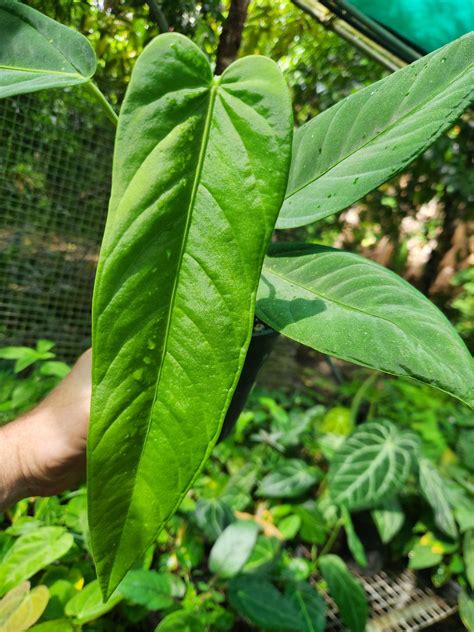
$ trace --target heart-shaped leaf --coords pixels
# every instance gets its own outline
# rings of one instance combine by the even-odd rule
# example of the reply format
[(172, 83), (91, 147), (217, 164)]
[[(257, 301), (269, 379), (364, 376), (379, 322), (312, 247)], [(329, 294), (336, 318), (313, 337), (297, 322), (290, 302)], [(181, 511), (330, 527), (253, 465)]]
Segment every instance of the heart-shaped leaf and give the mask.
[(92, 546), (102, 590), (108, 595), (173, 514), (216, 441), (241, 370), (252, 331), (256, 289), (263, 259), (284, 193), (288, 170), (292, 124), (288, 91), (277, 65), (263, 57), (248, 57), (233, 63), (220, 78), (213, 78), (207, 57), (191, 42), (179, 34), (163, 34), (150, 43), (135, 66), (119, 118), (114, 160), (111, 202), (99, 264), (93, 303), (93, 396), (88, 448), (89, 514)]
[(61, 527), (42, 527), (19, 537), (3, 558), (0, 568), (0, 596), (11, 589), (20, 582), (31, 577), (40, 570), (64, 555), (73, 546), (73, 536)]
[(372, 507), (401, 488), (409, 476), (418, 447), (418, 437), (411, 432), (398, 430), (390, 421), (378, 421), (363, 424), (345, 441), (332, 460), (329, 471), (329, 487), (332, 498), (337, 503), (345, 506), (349, 509), (356, 509)]
[(471, 356), (462, 340), (447, 319), (432, 303), (405, 281), (392, 272), (377, 264), (355, 254), (317, 245), (294, 244), (275, 247), (272, 256), (266, 258), (263, 274), (258, 293), (257, 314), (267, 324), (289, 337), (316, 350), (351, 362), (396, 375), (409, 377), (429, 384), (451, 394), (470, 405), (474, 405), (474, 369)]
[(319, 567), (322, 575), (328, 585), (330, 595), (334, 600), (339, 610), (343, 622), (351, 632), (365, 632), (368, 612), (367, 600), (363, 589), (359, 583), (348, 570), (344, 562), (337, 555), (323, 555), (319, 560)]
[(125, 597), (118, 591), (114, 592), (104, 604), (98, 580), (94, 580), (85, 586), (83, 590), (69, 600), (65, 608), (65, 613), (68, 617), (72, 617), (76, 623), (83, 624), (98, 618), (113, 609)]
[(83, 35), (68, 28), (43, 15), (39, 12), (15, 0), (0, 0), (0, 98), (51, 88), (65, 87), (79, 84), (89, 81), (96, 71), (96, 61), (94, 52), (88, 41)]
[(283, 228), (302, 226), (342, 210), (346, 208), (404, 168), (425, 149), (462, 114), (471, 101), (474, 76), (472, 52), (474, 44), (474, 34), (471, 33), (348, 97), (316, 117), (296, 131), (288, 188), (277, 226)]

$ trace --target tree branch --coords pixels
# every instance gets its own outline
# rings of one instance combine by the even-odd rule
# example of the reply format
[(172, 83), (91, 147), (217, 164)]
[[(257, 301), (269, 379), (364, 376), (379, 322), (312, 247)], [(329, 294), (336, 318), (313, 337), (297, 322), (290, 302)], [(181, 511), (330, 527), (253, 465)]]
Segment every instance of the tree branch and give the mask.
[(149, 6), (151, 15), (158, 25), (161, 33), (168, 32), (169, 30), (169, 26), (166, 18), (162, 10), (156, 1), (157, 0), (146, 0), (146, 4)]
[(232, 0), (227, 18), (224, 23), (217, 51), (216, 60), (216, 74), (221, 74), (236, 58), (241, 44), (242, 34), (248, 10), (249, 0)]

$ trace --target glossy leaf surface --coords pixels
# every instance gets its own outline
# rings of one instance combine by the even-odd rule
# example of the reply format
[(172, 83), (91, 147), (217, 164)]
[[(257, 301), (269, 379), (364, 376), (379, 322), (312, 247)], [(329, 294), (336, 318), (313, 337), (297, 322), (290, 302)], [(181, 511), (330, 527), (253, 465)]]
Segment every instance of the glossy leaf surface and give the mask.
[(296, 131), (288, 189), (277, 226), (283, 228), (301, 226), (343, 210), (401, 170), (422, 152), (463, 113), (471, 101), (474, 76), (472, 51), (474, 46), (474, 34), (470, 33), (433, 53), (348, 97), (316, 117)]
[(229, 578), (237, 575), (247, 561), (257, 541), (258, 527), (254, 521), (242, 520), (229, 525), (221, 534), (216, 541), (210, 552), (209, 559), (209, 570), (223, 578)]
[(351, 632), (365, 632), (368, 613), (367, 600), (363, 589), (359, 583), (348, 570), (342, 559), (335, 555), (323, 555), (319, 560), (319, 566), (322, 575), (328, 585), (330, 595), (333, 599), (338, 607), (343, 622)]
[(60, 24), (28, 6), (15, 0), (0, 0), (0, 98), (51, 88), (65, 87), (79, 84), (89, 81), (95, 72), (96, 66), (95, 54), (89, 42), (83, 35)]
[(93, 620), (105, 614), (115, 607), (125, 597), (118, 591), (114, 592), (110, 597), (107, 602), (104, 603), (101, 592), (99, 581), (95, 580), (88, 584), (66, 604), (65, 613), (68, 617), (73, 617), (75, 622), (79, 624), (83, 624)]
[(177, 507), (214, 445), (241, 370), (252, 331), (255, 295), (263, 258), (283, 196), (288, 171), (292, 121), (287, 89), (277, 65), (262, 57), (247, 57), (230, 66), (220, 78), (213, 79), (207, 58), (193, 43), (176, 33), (156, 37), (137, 61), (120, 115), (114, 160), (111, 201), (94, 294), (93, 315), (93, 396), (89, 446), (89, 517), (94, 555), (103, 592), (109, 595), (138, 556), (143, 553)]
[(472, 359), (464, 343), (447, 319), (432, 303), (405, 281), (389, 270), (358, 255), (322, 246), (293, 244), (274, 248), (272, 256), (266, 258), (258, 294), (257, 315), (266, 323), (290, 338), (326, 354), (391, 374), (409, 377), (429, 384), (451, 394), (470, 405), (474, 405), (474, 371)]
[(418, 438), (413, 432), (399, 430), (389, 421), (378, 421), (366, 423), (357, 428), (353, 435), (347, 439), (335, 455), (330, 465), (329, 474), (329, 490), (334, 501), (351, 509), (367, 508), (392, 495), (403, 486), (410, 473), (418, 447)]

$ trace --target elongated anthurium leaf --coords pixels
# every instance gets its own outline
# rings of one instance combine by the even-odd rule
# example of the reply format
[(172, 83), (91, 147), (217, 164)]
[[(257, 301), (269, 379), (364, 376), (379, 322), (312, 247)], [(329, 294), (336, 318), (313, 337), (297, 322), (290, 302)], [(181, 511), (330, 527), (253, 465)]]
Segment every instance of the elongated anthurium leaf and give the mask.
[(413, 432), (400, 430), (389, 421), (381, 420), (363, 424), (347, 439), (331, 461), (329, 472), (329, 490), (333, 501), (350, 509), (371, 508), (385, 498), (391, 496), (403, 486), (409, 476), (418, 448), (418, 438)]
[(273, 249), (273, 254), (266, 259), (258, 293), (257, 314), (263, 321), (286, 336), (326, 354), (394, 375), (409, 377), (427, 383), (456, 397), (469, 405), (474, 406), (474, 370), (472, 358), (462, 340), (446, 318), (432, 303), (405, 281), (392, 272), (377, 264), (355, 254), (317, 245), (289, 244)]
[(230, 66), (220, 78), (213, 78), (208, 60), (193, 43), (176, 33), (156, 37), (138, 60), (120, 113), (114, 161), (112, 194), (95, 289), (93, 309), (93, 402), (88, 448), (89, 514), (93, 551), (103, 592), (108, 596), (138, 556), (143, 553), (177, 507), (215, 443), (243, 364), (252, 329), (256, 290), (263, 259), (283, 195), (288, 172), (292, 127), (290, 101), (278, 66), (264, 57), (247, 57)]
[(308, 224), (344, 209), (400, 171), (422, 152), (461, 115), (472, 99), (474, 74), (473, 54), (474, 34), (471, 33), (348, 97), (299, 128), (295, 134), (291, 169), (286, 197), (277, 224), (277, 228), (289, 228)]
[(453, 538), (457, 537), (457, 529), (453, 513), (447, 499), (444, 482), (434, 465), (427, 458), (422, 458), (419, 464), (419, 481), (420, 489), (422, 494), (433, 509), (434, 520), (438, 528), (444, 533)]
[(0, 98), (51, 88), (65, 87), (79, 84), (89, 81), (96, 71), (96, 60), (94, 52), (88, 41), (83, 35), (60, 24), (28, 6), (15, 0), (0, 0)]
[(339, 610), (342, 620), (350, 632), (365, 632), (368, 615), (368, 608), (366, 595), (361, 585), (350, 572), (342, 559), (333, 554), (320, 557), (318, 562), (321, 573), (328, 585), (330, 595), (334, 600)]

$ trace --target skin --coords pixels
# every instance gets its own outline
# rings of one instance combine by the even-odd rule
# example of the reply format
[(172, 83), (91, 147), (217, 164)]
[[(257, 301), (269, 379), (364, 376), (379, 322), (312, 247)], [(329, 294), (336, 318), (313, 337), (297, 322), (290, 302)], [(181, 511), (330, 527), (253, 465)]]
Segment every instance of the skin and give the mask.
[(68, 376), (36, 407), (16, 420), (0, 428), (0, 511), (10, 506), (20, 499), (31, 496), (46, 496), (53, 495), (70, 488), (85, 477), (86, 461), (86, 439), (90, 408), (91, 388), (91, 351), (87, 350), (79, 359)]

